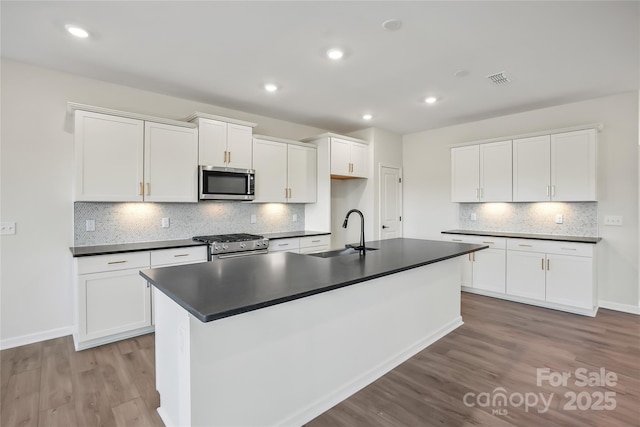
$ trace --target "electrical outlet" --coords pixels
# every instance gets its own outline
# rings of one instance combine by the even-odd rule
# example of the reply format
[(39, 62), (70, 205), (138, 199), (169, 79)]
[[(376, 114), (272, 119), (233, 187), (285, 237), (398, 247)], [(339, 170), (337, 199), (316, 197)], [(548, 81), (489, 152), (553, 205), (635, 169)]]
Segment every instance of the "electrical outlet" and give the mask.
[(297, 214), (293, 214), (292, 220), (293, 222), (297, 222), (298, 220), (298, 216)]
[(95, 230), (95, 220), (91, 219), (85, 221), (85, 230), (88, 232), (94, 232)]
[(472, 221), (476, 221), (477, 219), (477, 215), (474, 211), (472, 214), (471, 212), (470, 219)]
[(623, 225), (623, 217), (620, 215), (605, 215), (604, 218), (604, 225), (621, 226)]
[(161, 224), (162, 228), (169, 228), (170, 226), (170, 219), (166, 217), (164, 217), (163, 219), (162, 217)]
[(556, 214), (555, 219), (556, 224), (563, 224), (563, 219), (564, 221), (563, 214)]
[(16, 223), (14, 222), (1, 222), (0, 227), (0, 234), (5, 235), (15, 235), (16, 233)]
[(250, 218), (250, 222), (251, 224), (255, 224), (256, 222), (256, 216), (255, 214), (251, 214)]

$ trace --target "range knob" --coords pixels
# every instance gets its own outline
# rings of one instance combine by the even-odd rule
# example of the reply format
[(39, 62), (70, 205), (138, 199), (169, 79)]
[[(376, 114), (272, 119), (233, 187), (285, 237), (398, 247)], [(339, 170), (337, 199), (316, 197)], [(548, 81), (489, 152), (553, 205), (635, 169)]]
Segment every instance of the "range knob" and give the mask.
[(223, 250), (227, 250), (228, 249), (228, 245), (224, 244), (223, 243), (222, 248)]
[(218, 251), (220, 249), (218, 245), (213, 245), (213, 247), (214, 251)]
[(241, 248), (245, 248), (246, 244), (245, 246), (245, 243), (240, 243), (239, 247)]

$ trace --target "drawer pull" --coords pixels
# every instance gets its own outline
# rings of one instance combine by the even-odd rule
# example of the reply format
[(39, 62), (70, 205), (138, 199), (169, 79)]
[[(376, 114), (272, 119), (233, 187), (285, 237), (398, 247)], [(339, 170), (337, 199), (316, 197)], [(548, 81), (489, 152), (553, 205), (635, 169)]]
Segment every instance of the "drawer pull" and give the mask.
[(524, 247), (532, 247), (532, 245), (524, 244), (520, 244), (517, 246)]
[(566, 250), (575, 251), (578, 249), (574, 248), (568, 248), (564, 247), (566, 248), (561, 248), (562, 250)]
[(173, 256), (175, 257), (184, 257), (189, 256), (188, 252), (187, 254), (177, 254)]
[(458, 242), (462, 242), (462, 239), (450, 239), (453, 241)]
[(544, 270), (544, 259), (545, 258), (541, 259), (541, 269)]
[(320, 240), (313, 240), (310, 242), (314, 243), (318, 243), (322, 241)]
[(289, 244), (287, 243), (283, 244), (278, 244), (279, 247), (289, 246)]
[(120, 260), (122, 261), (114, 261), (108, 262), (109, 265), (118, 264), (126, 263), (128, 261), (124, 260)]
[(486, 244), (495, 244), (495, 242), (489, 241), (484, 241), (481, 243)]

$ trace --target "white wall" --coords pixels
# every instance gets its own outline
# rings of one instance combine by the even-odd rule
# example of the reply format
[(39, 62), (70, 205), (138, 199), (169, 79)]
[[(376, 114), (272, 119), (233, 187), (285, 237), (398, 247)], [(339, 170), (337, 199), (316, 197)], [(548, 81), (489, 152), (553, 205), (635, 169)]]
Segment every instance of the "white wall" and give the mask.
[(72, 163), (73, 155), (73, 137), (65, 104), (70, 101), (168, 118), (181, 119), (195, 111), (199, 111), (258, 123), (255, 133), (296, 140), (327, 131), (319, 129), (144, 91), (6, 60), (2, 60), (1, 81), (1, 200), (0, 215), (3, 221), (17, 221), (17, 235), (1, 237), (0, 344), (3, 348), (71, 333), (74, 313), (72, 302), (72, 260), (68, 247), (73, 245)]
[[(404, 193), (405, 237), (439, 238), (442, 230), (458, 227), (458, 204), (450, 203), (450, 160), (449, 145), (452, 144), (600, 122), (605, 126), (598, 136), (598, 209), (599, 233), (603, 240), (598, 246), (598, 274), (600, 299), (603, 306), (639, 313), (638, 238), (639, 183), (638, 166), (638, 134), (639, 100), (636, 91), (616, 95), (454, 126), (407, 135), (403, 137)], [(624, 227), (603, 226), (603, 216), (610, 214), (623, 215)]]

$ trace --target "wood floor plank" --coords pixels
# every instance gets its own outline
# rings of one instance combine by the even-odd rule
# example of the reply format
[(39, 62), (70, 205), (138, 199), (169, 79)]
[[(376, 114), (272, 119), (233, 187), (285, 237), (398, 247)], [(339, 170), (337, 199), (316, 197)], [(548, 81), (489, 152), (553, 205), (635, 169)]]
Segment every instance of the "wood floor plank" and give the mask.
[(153, 354), (153, 350), (142, 348), (135, 346), (133, 351), (122, 355), (124, 361), (136, 387), (140, 391), (140, 395), (148, 408), (157, 408), (160, 404), (160, 396), (156, 389), (155, 374), (155, 367)]
[(109, 398), (103, 378), (98, 368), (91, 370), (83, 371), (72, 374), (74, 394), (74, 407), (78, 426), (88, 427), (92, 426), (109, 427), (115, 427), (116, 424)]
[(53, 409), (64, 406), (72, 401), (73, 392), (72, 387), (70, 361), (68, 349), (68, 343), (63, 339), (58, 339), (43, 343), (42, 351), (41, 370), (40, 399), (39, 410)]
[(67, 340), (66, 340), (68, 351), (70, 363), (71, 372), (74, 373), (82, 372), (94, 369), (97, 365), (94, 351), (76, 351), (71, 336), (66, 336)]
[(71, 402), (53, 409), (42, 410), (39, 412), (38, 427), (57, 427), (61, 426), (70, 427), (85, 427), (78, 425), (77, 421), (74, 403)]
[(39, 368), (22, 371), (10, 376), (8, 383), (8, 388), (0, 416), (0, 425), (5, 426), (16, 426), (27, 427), (32, 426), (36, 427), (38, 423), (40, 384), (41, 373)]
[(14, 362), (12, 366), (11, 374), (15, 374), (34, 369), (39, 369), (41, 365), (42, 346), (42, 342), (35, 343), (16, 348), (16, 353), (14, 357)]
[(117, 427), (148, 427), (153, 425), (153, 422), (148, 413), (147, 407), (142, 399), (137, 398), (116, 406), (113, 409)]
[(98, 368), (103, 377), (108, 396), (112, 406), (115, 406), (141, 396), (118, 349), (117, 344), (110, 344), (96, 348), (95, 354), (98, 364)]

